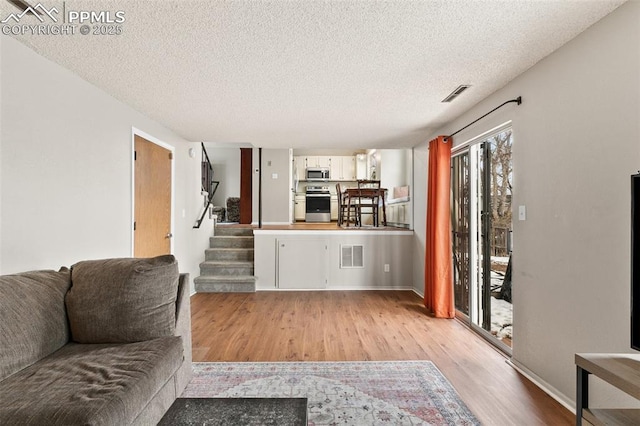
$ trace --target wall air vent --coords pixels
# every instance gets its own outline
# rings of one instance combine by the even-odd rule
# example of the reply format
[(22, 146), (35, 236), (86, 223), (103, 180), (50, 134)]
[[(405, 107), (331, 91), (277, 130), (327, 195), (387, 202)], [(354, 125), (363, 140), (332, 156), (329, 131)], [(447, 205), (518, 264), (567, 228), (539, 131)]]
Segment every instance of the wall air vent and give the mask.
[(444, 99), (441, 102), (445, 103), (450, 102), (470, 87), (472, 87), (469, 85), (461, 85), (458, 87), (450, 94)]
[(363, 245), (341, 245), (341, 257), (340, 268), (364, 268), (363, 251)]

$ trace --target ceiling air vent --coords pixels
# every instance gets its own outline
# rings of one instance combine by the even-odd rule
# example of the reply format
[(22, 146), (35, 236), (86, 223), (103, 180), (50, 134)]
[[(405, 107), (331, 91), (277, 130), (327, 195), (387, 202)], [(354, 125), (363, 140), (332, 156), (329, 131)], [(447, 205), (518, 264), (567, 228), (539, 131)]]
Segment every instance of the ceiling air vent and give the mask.
[(450, 94), (444, 99), (440, 102), (446, 103), (444, 102), (450, 102), (470, 87), (472, 86), (468, 85), (460, 85)]

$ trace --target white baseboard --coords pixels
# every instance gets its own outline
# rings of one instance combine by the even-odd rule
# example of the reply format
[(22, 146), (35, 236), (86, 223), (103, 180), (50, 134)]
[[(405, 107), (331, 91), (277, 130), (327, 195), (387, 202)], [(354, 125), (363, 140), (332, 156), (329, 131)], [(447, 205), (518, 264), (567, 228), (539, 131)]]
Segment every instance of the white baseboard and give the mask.
[(506, 361), (510, 365), (521, 374), (523, 375), (546, 393), (566, 408), (566, 409), (575, 414), (576, 411), (575, 402), (551, 385), (538, 376), (530, 370), (512, 358)]

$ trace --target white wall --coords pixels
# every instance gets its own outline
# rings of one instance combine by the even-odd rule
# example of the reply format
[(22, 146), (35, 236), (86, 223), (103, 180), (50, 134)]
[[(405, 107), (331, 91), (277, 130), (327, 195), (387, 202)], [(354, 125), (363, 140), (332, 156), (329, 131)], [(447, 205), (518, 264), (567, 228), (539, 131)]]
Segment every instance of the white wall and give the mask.
[[(504, 101), (522, 95), (523, 105), (507, 106), (455, 137), (454, 146), (508, 120), (513, 120), (514, 206), (527, 205), (527, 220), (514, 222), (514, 321), (513, 362), (528, 370), (571, 405), (575, 399), (575, 377), (574, 352), (629, 352), (629, 314), (630, 178), (640, 167), (640, 2), (628, 2), (449, 125), (433, 135), (451, 133)], [(425, 218), (427, 143), (414, 148), (415, 198), (416, 218)], [(423, 253), (417, 253), (414, 262), (414, 286), (422, 289)], [(416, 219), (416, 248), (424, 247), (424, 223)], [(604, 396), (598, 387), (592, 394), (595, 407)]]
[(427, 143), (422, 144), (413, 148), (413, 184), (411, 189), (413, 210), (413, 228), (414, 232), (413, 251), (413, 289), (420, 295), (424, 296), (424, 282), (425, 270), (424, 272), (426, 249), (426, 213), (427, 191), (428, 161), (428, 152)]
[[(289, 224), (289, 201), (292, 195), (289, 178), (291, 171), (291, 166), (288, 149), (262, 149), (262, 220), (263, 224)], [(253, 173), (252, 223), (258, 224), (258, 204), (259, 178), (257, 173)], [(258, 153), (258, 148), (254, 148), (253, 153), (253, 167), (254, 171), (259, 168)]]
[(228, 197), (240, 197), (240, 175), (241, 171), (240, 148), (225, 148), (217, 147), (211, 143), (204, 143), (214, 171), (214, 180), (219, 181), (220, 183), (214, 197), (213, 201), (215, 206), (221, 206), (226, 208), (226, 201)]
[(188, 147), (197, 148), (197, 144), (191, 144), (63, 68), (40, 56), (12, 38), (3, 37), (1, 55), (1, 119), (0, 148), (3, 154), (0, 160), (0, 233), (0, 272), (4, 274), (32, 269), (56, 269), (84, 259), (132, 256), (132, 126), (175, 148), (175, 174), (174, 251), (182, 272), (189, 272), (192, 278), (198, 275), (198, 266), (211, 231), (211, 222), (205, 222), (199, 230), (191, 229), (202, 208), (199, 159), (188, 157)]
[[(410, 182), (407, 170), (412, 167), (411, 163), (407, 163), (407, 159), (406, 150), (402, 149), (385, 149), (376, 151), (380, 154), (381, 159), (379, 162), (379, 175), (382, 187), (386, 188), (390, 191), (392, 191), (394, 187), (409, 185)], [(391, 198), (392, 194), (388, 196)]]

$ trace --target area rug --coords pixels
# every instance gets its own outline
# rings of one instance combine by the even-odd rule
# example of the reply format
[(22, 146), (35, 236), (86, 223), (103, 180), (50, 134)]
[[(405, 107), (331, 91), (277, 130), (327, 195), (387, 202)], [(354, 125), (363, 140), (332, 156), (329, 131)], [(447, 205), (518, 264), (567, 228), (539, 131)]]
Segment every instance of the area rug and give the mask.
[(480, 423), (462, 401), (452, 386), (432, 362), (426, 361), (388, 362), (290, 362), (268, 363), (193, 363), (194, 375), (182, 397), (283, 398), (308, 397), (308, 424), (312, 426), (327, 425), (479, 425)]

